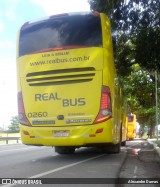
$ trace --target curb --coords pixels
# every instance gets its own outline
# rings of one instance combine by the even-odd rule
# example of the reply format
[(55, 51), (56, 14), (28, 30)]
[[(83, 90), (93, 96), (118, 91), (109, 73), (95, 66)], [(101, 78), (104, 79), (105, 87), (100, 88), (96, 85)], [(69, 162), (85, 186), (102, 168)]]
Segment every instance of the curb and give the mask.
[(158, 145), (154, 143), (151, 139), (147, 139), (148, 143), (153, 146), (153, 147), (155, 151), (159, 157), (160, 159), (160, 147), (156, 146)]

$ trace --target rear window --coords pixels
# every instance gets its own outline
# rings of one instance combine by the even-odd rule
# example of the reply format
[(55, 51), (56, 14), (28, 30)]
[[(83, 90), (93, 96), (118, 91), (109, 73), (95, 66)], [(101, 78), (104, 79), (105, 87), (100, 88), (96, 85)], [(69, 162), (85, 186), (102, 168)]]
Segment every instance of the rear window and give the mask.
[(75, 46), (99, 47), (102, 47), (102, 38), (101, 23), (100, 18), (99, 16), (95, 16), (91, 14), (87, 14), (89, 15), (79, 15), (60, 17), (52, 18), (35, 23), (34, 23), (24, 26), (21, 28), (19, 45), (19, 56), (23, 56), (24, 55), (33, 53), (47, 49), (51, 48)]

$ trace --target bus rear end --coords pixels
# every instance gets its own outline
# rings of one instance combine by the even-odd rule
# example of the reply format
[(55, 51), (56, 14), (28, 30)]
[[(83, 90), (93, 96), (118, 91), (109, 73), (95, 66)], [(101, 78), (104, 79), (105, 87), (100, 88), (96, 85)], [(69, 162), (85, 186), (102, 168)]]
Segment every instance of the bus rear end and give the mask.
[(127, 128), (128, 129), (127, 134), (128, 139), (134, 139), (136, 136), (136, 115), (134, 114), (132, 114), (127, 117), (128, 121)]
[[(117, 108), (114, 112), (113, 106), (116, 102), (113, 100), (115, 96), (114, 85), (115, 73), (112, 49), (109, 23), (105, 20), (104, 16), (96, 13), (84, 13), (80, 14), (66, 14), (53, 16), (36, 22), (29, 22), (23, 25), (20, 31), (19, 40), (19, 45), (17, 57), (18, 87), (18, 108), (22, 141), (25, 144), (53, 146), (60, 148), (70, 147), (74, 148), (83, 146), (98, 145), (107, 143), (118, 144), (120, 140), (118, 127), (114, 123), (113, 116), (117, 114)], [(105, 28), (108, 33), (107, 40), (103, 38)], [(108, 23), (105, 27), (101, 25)]]

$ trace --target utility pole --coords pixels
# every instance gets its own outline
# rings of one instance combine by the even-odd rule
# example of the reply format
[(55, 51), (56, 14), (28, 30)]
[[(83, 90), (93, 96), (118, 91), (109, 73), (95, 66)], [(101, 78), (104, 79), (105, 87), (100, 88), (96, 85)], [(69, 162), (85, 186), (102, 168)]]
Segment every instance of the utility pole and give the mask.
[(155, 72), (155, 93), (156, 107), (156, 123), (157, 137), (157, 142), (158, 140), (158, 93), (157, 89), (158, 91), (157, 86), (157, 69)]

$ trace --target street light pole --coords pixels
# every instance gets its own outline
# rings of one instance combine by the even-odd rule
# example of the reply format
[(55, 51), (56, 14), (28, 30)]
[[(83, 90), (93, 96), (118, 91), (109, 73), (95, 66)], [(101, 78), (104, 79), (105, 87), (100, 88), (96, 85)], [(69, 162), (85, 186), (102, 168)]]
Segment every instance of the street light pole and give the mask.
[(157, 130), (156, 128), (157, 132), (157, 142), (158, 140), (158, 97), (157, 84), (157, 71), (155, 71), (155, 93), (156, 107), (156, 124)]

